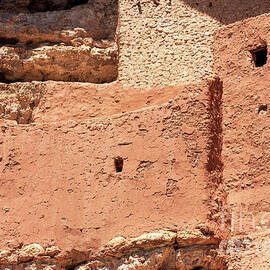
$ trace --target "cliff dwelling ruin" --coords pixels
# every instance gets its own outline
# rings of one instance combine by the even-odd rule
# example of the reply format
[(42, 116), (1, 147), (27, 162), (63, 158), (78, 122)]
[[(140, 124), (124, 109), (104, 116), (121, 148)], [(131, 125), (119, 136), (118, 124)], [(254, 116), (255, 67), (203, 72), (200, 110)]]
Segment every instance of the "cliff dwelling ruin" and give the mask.
[(270, 213), (269, 184), (270, 143), (269, 84), (270, 1), (266, 0), (255, 1), (227, 0), (138, 0), (1, 0), (0, 5), (0, 213), (0, 269), (7, 270), (260, 270), (270, 269), (269, 246)]

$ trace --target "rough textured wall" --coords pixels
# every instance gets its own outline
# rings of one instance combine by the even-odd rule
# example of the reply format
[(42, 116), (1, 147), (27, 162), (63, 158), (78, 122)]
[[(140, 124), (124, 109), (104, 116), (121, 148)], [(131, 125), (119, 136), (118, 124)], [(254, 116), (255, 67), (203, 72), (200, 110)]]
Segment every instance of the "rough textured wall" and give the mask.
[(264, 76), (268, 69), (267, 65), (263, 66), (260, 68), (256, 68), (254, 62), (252, 55), (252, 51), (266, 46), (270, 42), (269, 31), (269, 24), (270, 14), (266, 14), (250, 19), (246, 20), (240, 23), (233, 24), (226, 27), (223, 27), (215, 33), (215, 43), (214, 47), (215, 63), (215, 72), (219, 74), (222, 77), (227, 77), (231, 76), (234, 77), (238, 76), (238, 80), (244, 81), (253, 75)]
[[(207, 142), (208, 128), (207, 98), (201, 89), (200, 95), (185, 101), (179, 101), (130, 113), (85, 122), (71, 121), (52, 124), (12, 125), (8, 126), (2, 125), (2, 140), (1, 149), (3, 153), (1, 164), (3, 191), (11, 184), (16, 187), (10, 195), (5, 194), (5, 204), (9, 209), (6, 218), (13, 213), (19, 213), (13, 208), (22, 207), (17, 202), (26, 200), (29, 204), (29, 208), (25, 205), (21, 212), (23, 218), (23, 209), (28, 213), (32, 204), (38, 207), (22, 226), (26, 229), (32, 231), (34, 227), (27, 225), (39, 219), (39, 213), (43, 211), (47, 222), (51, 220), (58, 223), (58, 219), (50, 215), (45, 211), (58, 212), (60, 225), (62, 214), (72, 225), (85, 223), (98, 228), (100, 235), (104, 232), (114, 231), (118, 232), (119, 228), (124, 228), (122, 234), (126, 230), (130, 232), (128, 224), (137, 224), (138, 228), (132, 228), (133, 231), (145, 226), (144, 221), (135, 222), (142, 214), (148, 225), (160, 227), (160, 222), (173, 227), (176, 220), (180, 219), (178, 224), (195, 223), (205, 219), (207, 209), (203, 210), (204, 206), (203, 201), (208, 199), (200, 195), (195, 200), (192, 186), (196, 185), (198, 190), (204, 193), (203, 187), (207, 179), (205, 168), (207, 153), (203, 152)], [(117, 155), (124, 158), (123, 173), (115, 173), (114, 159)], [(88, 215), (78, 219), (64, 215), (75, 213), (82, 215), (77, 211), (72, 211), (77, 207), (82, 207), (81, 211)], [(33, 233), (29, 236), (23, 231), (15, 230), (31, 241), (39, 239), (40, 234)], [(188, 206), (197, 204), (192, 211), (182, 207), (184, 200), (191, 200), (195, 201)], [(54, 200), (60, 204), (56, 207), (63, 208), (63, 212), (59, 210), (54, 211), (46, 206), (48, 202), (54, 208)], [(162, 219), (159, 215), (172, 210), (171, 217)], [(55, 197), (45, 204), (38, 202), (48, 196)], [(16, 221), (8, 226), (11, 233), (17, 226)], [(148, 209), (154, 211), (150, 216), (146, 215)], [(120, 211), (129, 212), (125, 215), (120, 215)], [(18, 197), (21, 187), (23, 194)], [(124, 219), (118, 222), (118, 216)], [(112, 220), (106, 225), (106, 219)], [(117, 212), (111, 210), (116, 206)], [(46, 197), (40, 196), (40, 191)], [(84, 189), (85, 195), (80, 194)], [(188, 217), (184, 220), (185, 212)], [(97, 219), (100, 214), (101, 220)], [(64, 199), (66, 203), (62, 204)]]
[(119, 2), (119, 48), (119, 81), (125, 85), (147, 86), (158, 85), (174, 85), (198, 81), (205, 77), (208, 77), (212, 72), (213, 57), (210, 48), (212, 41), (213, 31), (219, 27), (220, 23), (215, 19), (200, 12), (181, 1), (157, 1), (157, 5), (153, 0), (135, 2), (127, 0), (124, 0)]
[(155, 105), (159, 105), (174, 97), (181, 91), (187, 93), (200, 87), (194, 85), (178, 87), (154, 88), (150, 90), (135, 88), (123, 88), (119, 83), (105, 84), (73, 83), (67, 82), (56, 82), (50, 81), (48, 82), (32, 82), (8, 84), (0, 84), (0, 118), (8, 120), (13, 120), (20, 124), (25, 124), (33, 122), (37, 123), (70, 120), (80, 120), (121, 113)]
[(68, 5), (64, 8), (54, 7), (51, 0), (50, 9), (42, 10), (41, 6), (45, 1), (40, 0), (35, 2), (35, 9), (30, 5), (29, 1), (9, 1), (9, 6), (1, 2), (0, 11), (0, 82), (61, 80), (62, 81), (75, 81), (101, 83), (114, 81), (117, 77), (117, 70), (118, 62), (117, 58), (118, 52), (115, 40), (115, 33), (117, 25), (118, 13), (117, 1), (102, 1), (80, 2), (75, 5)]
[[(164, 229), (168, 233), (179, 232), (178, 240), (173, 236), (170, 241), (171, 246), (164, 256), (175, 260), (168, 269), (189, 269), (202, 265), (211, 269), (225, 269), (224, 261), (219, 256), (217, 252), (218, 239), (207, 226), (212, 224), (209, 214), (212, 199), (208, 189), (208, 173), (206, 166), (208, 159), (209, 127), (208, 87), (206, 83), (199, 86), (188, 87), (181, 92), (181, 97), (164, 104), (124, 114), (84, 121), (70, 121), (43, 124), (15, 125), (7, 121), (1, 124), (1, 190), (0, 194), (2, 206), (0, 225), (2, 229), (1, 242), (1, 263), (6, 265), (30, 262), (49, 262), (64, 267), (90, 261), (91, 264), (97, 256), (104, 263), (105, 258), (113, 256), (115, 268), (108, 261), (107, 269), (122, 269), (129, 261), (122, 255), (113, 255), (113, 246), (109, 245), (107, 253), (97, 255), (98, 250), (110, 240), (118, 236), (127, 238), (136, 237), (143, 233)], [(151, 254), (142, 251), (155, 248), (154, 257), (160, 257), (158, 248), (169, 246), (162, 235), (158, 237), (153, 247), (145, 239), (137, 250), (155, 270), (156, 264), (147, 260)], [(116, 246), (118, 254), (127, 245), (125, 253), (132, 253), (133, 247), (121, 240)], [(117, 162), (121, 157), (123, 163), (122, 172), (117, 172)], [(100, 265), (95, 268), (86, 265), (84, 269), (102, 269)], [(170, 250), (175, 253), (172, 257), (167, 254)], [(198, 236), (195, 227), (202, 231)], [(37, 246), (27, 246), (36, 242)], [(179, 250), (187, 245), (187, 249)], [(116, 257), (122, 258), (120, 263)], [(16, 243), (11, 241), (16, 237)], [(189, 242), (184, 245), (181, 241)]]
[(196, 95), (196, 93), (201, 91), (201, 87), (207, 89), (206, 83), (194, 85), (194, 84), (180, 86), (162, 87), (158, 87), (150, 89), (138, 88), (124, 88), (119, 83), (105, 84), (74, 83), (66, 82), (56, 82), (50, 81), (48, 82), (33, 82), (6, 84), (0, 84), (0, 115), (1, 119), (12, 120), (20, 124), (54, 122), (72, 120), (82, 120), (101, 117), (115, 114), (119, 114), (156, 105), (160, 105), (179, 95), (183, 96)]
[(269, 25), (269, 15), (262, 16), (254, 18), (222, 28), (215, 34), (215, 68), (222, 76), (224, 89), (223, 100), (223, 119), (224, 123), (223, 130), (223, 147), (224, 175), (225, 190), (228, 195), (227, 203), (230, 209), (232, 238), (229, 243), (228, 253), (230, 257), (230, 269), (269, 269), (270, 265), (269, 256), (270, 200), (268, 195), (270, 191), (269, 180), (270, 169), (268, 165), (270, 161), (270, 120), (269, 107), (270, 69), (269, 58), (265, 65), (260, 67), (255, 66), (251, 51), (266, 46), (270, 42)]
[[(262, 68), (254, 65), (254, 53), (267, 46), (269, 39), (269, 15), (264, 15), (238, 23), (237, 21), (269, 11), (269, 2), (215, 1), (140, 1), (133, 3), (121, 1), (117, 45), (114, 39), (117, 21), (117, 2), (92, 2), (59, 0), (5, 1), (0, 2), (0, 70), (0, 107), (0, 162), (0, 230), (0, 269), (92, 270), (155, 269), (180, 270), (269, 269), (269, 185), (268, 181), (270, 156), (269, 113), (269, 60)], [(15, 81), (50, 80), (108, 82), (117, 79), (117, 54), (120, 53), (119, 83), (100, 85), (65, 82), (11, 82)], [(177, 86), (181, 82), (196, 81), (217, 73), (220, 77), (208, 82)], [(149, 89), (135, 86), (156, 86)], [(175, 86), (161, 87), (168, 84)]]
[(211, 49), (213, 42), (213, 34), (216, 29), (222, 25), (260, 14), (270, 11), (270, 5), (269, 1), (259, 1), (259, 3), (251, 1), (203, 1), (145, 0), (134, 1), (122, 0), (119, 5), (119, 80), (125, 85), (150, 86), (159, 84), (164, 85), (174, 85), (199, 81), (208, 77), (213, 71), (213, 54)]
[(33, 122), (33, 111), (39, 103), (41, 98), (44, 94), (46, 88), (44, 83), (33, 82), (33, 83), (28, 82), (26, 83), (6, 84), (0, 83), (0, 115), (1, 119), (3, 119), (15, 121), (20, 124), (27, 124)]

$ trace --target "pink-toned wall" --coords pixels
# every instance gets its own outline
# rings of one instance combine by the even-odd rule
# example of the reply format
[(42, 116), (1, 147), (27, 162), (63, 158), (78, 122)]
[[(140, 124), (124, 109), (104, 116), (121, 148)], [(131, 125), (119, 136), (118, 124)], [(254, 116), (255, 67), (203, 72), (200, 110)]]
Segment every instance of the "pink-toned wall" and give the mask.
[[(44, 243), (53, 242), (60, 246), (62, 250), (99, 247), (116, 236), (136, 236), (142, 233), (159, 229), (169, 229), (174, 230), (192, 228), (198, 224), (207, 221), (208, 208), (209, 204), (207, 187), (208, 175), (206, 168), (209, 127), (207, 84), (201, 84), (181, 97), (162, 104), (123, 114), (88, 120), (22, 125), (16, 125), (9, 122), (1, 122), (1, 160), (0, 164), (1, 176), (1, 189), (0, 193), (2, 206), (0, 225), (2, 229), (0, 244), (3, 249), (8, 240), (15, 238), (26, 243)], [(119, 156), (124, 160), (123, 170), (120, 174), (115, 171), (114, 158)]]
[[(224, 169), (223, 174), (225, 186), (225, 190), (228, 195), (227, 203), (230, 209), (232, 238), (231, 243), (231, 253), (230, 264), (233, 269), (269, 269), (269, 224), (270, 202), (269, 198), (270, 186), (269, 177), (270, 171), (268, 165), (270, 161), (270, 128), (269, 99), (270, 79), (269, 48), (268, 50), (268, 62), (262, 67), (256, 67), (252, 58), (251, 51), (267, 45), (270, 41), (269, 26), (269, 15), (264, 15), (221, 28), (215, 35), (214, 51), (215, 55), (215, 71), (221, 75), (224, 87), (223, 98), (223, 155)], [(239, 247), (237, 250), (237, 242)]]

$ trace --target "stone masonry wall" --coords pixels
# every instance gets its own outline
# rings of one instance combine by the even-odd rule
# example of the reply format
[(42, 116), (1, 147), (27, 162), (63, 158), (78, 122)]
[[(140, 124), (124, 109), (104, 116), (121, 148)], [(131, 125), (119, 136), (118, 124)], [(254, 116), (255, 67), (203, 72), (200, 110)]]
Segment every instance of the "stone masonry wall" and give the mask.
[(208, 77), (213, 73), (213, 53), (211, 49), (213, 42), (213, 34), (220, 26), (270, 11), (270, 5), (269, 1), (260, 1), (260, 4), (250, 0), (244, 2), (240, 1), (196, 1), (188, 0), (184, 1), (176, 0), (140, 0), (136, 1), (124, 0), (119, 1), (119, 21), (118, 32), (119, 38), (118, 42), (119, 50), (119, 80), (122, 84), (135, 86), (170, 85), (176, 85), (199, 81)]

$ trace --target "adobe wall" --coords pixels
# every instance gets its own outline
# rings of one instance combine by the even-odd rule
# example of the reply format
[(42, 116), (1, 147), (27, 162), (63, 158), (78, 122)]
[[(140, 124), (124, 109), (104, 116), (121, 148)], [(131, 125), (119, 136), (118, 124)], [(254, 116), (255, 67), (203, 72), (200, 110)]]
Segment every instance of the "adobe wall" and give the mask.
[[(99, 74), (116, 76), (118, 64), (116, 60), (119, 52), (119, 82), (101, 85), (61, 82), (20, 82), (13, 84), (0, 84), (0, 182), (1, 216), (0, 269), (84, 270), (101, 269), (157, 269), (178, 270), (269, 269), (269, 185), (268, 181), (270, 156), (269, 111), (269, 63), (256, 69), (250, 51), (269, 44), (269, 15), (238, 21), (270, 11), (269, 2), (215, 1), (139, 1), (133, 3), (121, 0), (119, 4), (118, 53), (114, 41), (116, 13), (95, 1), (94, 7), (87, 5), (87, 11), (94, 9), (94, 13), (83, 22), (77, 23), (78, 14), (84, 13), (84, 6), (65, 11), (42, 13), (40, 24), (35, 24), (34, 41), (30, 42), (31, 32), (30, 21), (40, 15), (25, 13), (7, 14), (0, 23), (2, 37), (0, 80), (7, 82), (37, 78), (33, 72), (35, 60), (42, 65), (41, 79), (51, 79), (42, 73), (55, 61), (65, 68), (56, 70), (56, 75), (68, 81), (80, 79), (68, 76), (71, 70), (80, 76), (81, 72), (60, 59), (42, 57), (50, 50), (57, 54), (61, 50), (78, 52), (88, 50), (93, 51), (97, 66), (108, 60), (113, 67), (112, 72)], [(81, 26), (81, 30), (62, 30), (62, 22), (54, 26), (54, 21), (63, 13), (71, 18), (67, 27)], [(16, 33), (13, 23), (6, 28), (8, 19), (14, 22), (26, 22), (27, 27), (19, 29), (18, 41), (13, 44)], [(26, 54), (31, 58), (23, 58), (31, 67), (25, 75), (22, 62), (14, 60)], [(115, 161), (120, 157), (123, 162), (123, 171), (117, 172)], [(44, 34), (46, 23), (41, 22), (49, 22), (54, 31)], [(81, 81), (105, 82), (102, 78), (95, 79), (91, 76)], [(221, 77), (197, 83), (217, 73)], [(99, 13), (100, 9), (109, 11), (107, 15)], [(188, 82), (195, 84), (176, 86)], [(228, 228), (232, 234), (228, 240)], [(98, 24), (87, 24), (97, 20)]]
[(150, 89), (133, 87), (127, 88), (118, 83), (105, 84), (73, 83), (48, 81), (46, 82), (31, 82), (8, 84), (0, 84), (0, 119), (11, 120), (15, 123), (21, 124), (54, 122), (72, 120), (82, 120), (124, 113), (165, 103), (177, 96), (183, 98), (187, 98), (191, 95), (196, 95), (202, 88), (207, 89), (207, 82), (196, 85), (192, 84), (180, 86), (161, 87), (154, 87)]
[(196, 91), (200, 86), (191, 85), (187, 86), (183, 86), (159, 87), (150, 89), (138, 88), (123, 88), (119, 83), (105, 84), (74, 83), (49, 81), (47, 82), (32, 82), (8, 84), (0, 84), (0, 118), (14, 121), (20, 124), (52, 122), (70, 120), (82, 120), (123, 113), (136, 110), (145, 107), (149, 107), (155, 105), (160, 105), (175, 97), (181, 92), (184, 96), (191, 91)]
[(262, 14), (270, 11), (270, 6), (269, 1), (261, 1), (257, 3), (253, 1), (206, 1), (154, 0), (136, 1), (120, 0), (119, 6), (118, 44), (119, 48), (119, 74), (118, 79), (123, 85), (132, 86), (174, 85), (197, 82), (207, 78), (213, 74), (213, 58), (214, 56), (212, 52), (213, 34), (220, 26), (229, 24), (250, 17)]
[(224, 88), (223, 101), (223, 155), (224, 169), (223, 173), (225, 186), (225, 190), (228, 194), (227, 202), (230, 209), (232, 238), (229, 244), (230, 266), (234, 269), (269, 269), (269, 224), (270, 200), (268, 195), (270, 191), (269, 173), (270, 151), (270, 132), (269, 97), (270, 79), (269, 48), (268, 50), (268, 62), (262, 67), (255, 67), (250, 51), (265, 46), (270, 43), (269, 24), (269, 14), (247, 20), (220, 29), (215, 35), (214, 51), (216, 60), (215, 65), (216, 72), (221, 74)]
[[(187, 255), (179, 254), (178, 264), (179, 269), (196, 267), (196, 253), (201, 253), (200, 263), (219, 269), (224, 264), (221, 259), (215, 259), (218, 240), (214, 238), (214, 234), (204, 230), (197, 237), (195, 227), (210, 224), (209, 213), (212, 198), (207, 187), (209, 181), (207, 168), (209, 143), (209, 108), (208, 83), (198, 85), (183, 87), (179, 98), (173, 99), (162, 105), (157, 105), (131, 112), (88, 120), (59, 121), (54, 123), (33, 123), (29, 125), (17, 125), (9, 121), (2, 121), (0, 151), (1, 189), (0, 193), (2, 209), (0, 223), (2, 230), (0, 242), (1, 253), (0, 262), (5, 265), (32, 262), (34, 257), (39, 262), (47, 262), (63, 267), (91, 260), (91, 256), (112, 239), (116, 237), (136, 237), (146, 232), (153, 232), (159, 230), (167, 230), (167, 234), (184, 231), (179, 237), (179, 243), (187, 240), (187, 246), (197, 243), (202, 246), (201, 251), (189, 249)], [(44, 247), (57, 249), (48, 259), (45, 251), (41, 252), (36, 246), (29, 251), (27, 244), (35, 243)], [(123, 158), (123, 172), (116, 172), (114, 160), (117, 156)], [(164, 234), (159, 240), (157, 247), (168, 244)], [(140, 249), (147, 248), (149, 240), (145, 240)], [(189, 256), (190, 266), (186, 266), (185, 256)], [(176, 245), (176, 235), (171, 241), (170, 246)], [(189, 237), (187, 232), (194, 230)]]

